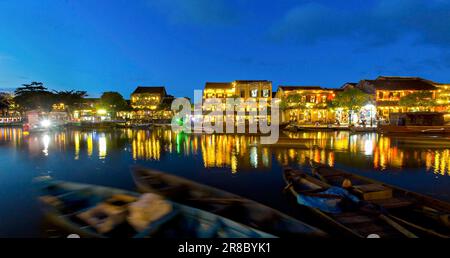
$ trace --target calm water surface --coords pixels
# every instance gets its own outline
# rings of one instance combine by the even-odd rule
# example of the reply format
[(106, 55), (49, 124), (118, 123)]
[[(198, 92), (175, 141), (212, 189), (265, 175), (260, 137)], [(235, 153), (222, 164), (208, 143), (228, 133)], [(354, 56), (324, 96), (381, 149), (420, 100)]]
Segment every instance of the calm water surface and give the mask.
[(117, 187), (131, 190), (135, 189), (130, 173), (130, 166), (138, 164), (178, 175), (230, 191), (259, 201), (289, 213), (293, 204), (282, 191), (284, 185), (281, 174), (282, 165), (307, 168), (305, 161), (308, 157), (321, 162), (429, 195), (445, 200), (450, 201), (450, 137), (402, 136), (390, 137), (373, 134), (349, 134), (349, 132), (314, 132), (288, 133), (282, 137), (302, 139), (306, 148), (296, 149), (256, 147), (251, 144), (259, 140), (256, 136), (228, 135), (198, 135), (176, 134), (169, 130), (159, 129), (152, 131), (126, 129), (110, 131), (85, 131), (69, 130), (51, 133), (23, 135), (21, 129), (0, 128), (0, 233), (0, 237), (27, 237), (48, 236), (49, 227), (42, 218), (33, 190), (31, 181), (35, 176), (48, 175), (58, 179)]

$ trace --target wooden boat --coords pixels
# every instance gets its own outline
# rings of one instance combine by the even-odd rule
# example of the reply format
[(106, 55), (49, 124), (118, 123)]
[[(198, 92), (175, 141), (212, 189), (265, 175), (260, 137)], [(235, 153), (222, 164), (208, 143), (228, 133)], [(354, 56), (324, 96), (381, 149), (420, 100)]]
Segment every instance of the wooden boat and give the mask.
[(277, 142), (272, 144), (263, 144), (259, 142), (255, 143), (251, 143), (247, 146), (254, 147), (260, 147), (279, 148), (283, 148), (302, 149), (309, 149), (309, 148), (306, 144), (307, 141), (303, 140), (305, 139), (284, 138), (279, 138)]
[(357, 195), (365, 201), (376, 205), (389, 212), (394, 220), (416, 231), (437, 237), (445, 237), (450, 236), (450, 203), (442, 201), (417, 193), (361, 176), (333, 168), (327, 165), (315, 162), (310, 160), (313, 172), (317, 177), (328, 184), (335, 186), (342, 186), (346, 184), (349, 191)]
[(325, 237), (327, 234), (316, 228), (282, 213), (276, 210), (259, 203), (225, 191), (198, 183), (172, 175), (145, 168), (135, 167), (132, 172), (135, 183), (140, 191), (160, 194), (175, 201), (194, 207), (212, 212), (228, 218), (234, 221), (244, 224), (280, 237)]
[[(153, 202), (149, 206), (136, 205), (144, 196), (137, 193), (106, 187), (50, 180), (40, 179), (37, 184), (40, 195), (39, 199), (43, 205), (45, 212), (49, 219), (72, 234), (77, 234), (83, 237), (103, 238), (107, 237), (160, 238), (270, 238), (274, 236), (211, 213), (209, 212), (161, 199)], [(142, 218), (154, 218), (150, 223), (142, 223)], [(151, 209), (151, 213), (139, 212), (146, 209)]]
[(137, 124), (133, 124), (130, 126), (134, 129), (152, 129), (152, 124), (150, 123), (135, 123)]
[(357, 127), (354, 126), (350, 127), (350, 132), (353, 133), (361, 133), (376, 132), (377, 130), (377, 128), (375, 127)]
[(363, 238), (373, 235), (382, 238), (403, 238), (401, 237), (414, 238), (417, 236), (397, 223), (374, 207), (354, 201), (354, 197), (343, 191), (329, 191), (336, 190), (324, 182), (301, 171), (285, 168), (283, 172), (284, 179), (290, 192), (296, 197), (298, 203), (331, 226), (348, 236)]
[(427, 134), (450, 134), (450, 126), (408, 126), (386, 125), (379, 125), (378, 128), (378, 132), (383, 133), (389, 134), (390, 133), (408, 133)]
[(286, 129), (286, 127), (287, 127), (292, 123), (288, 122), (283, 122), (279, 124), (279, 129), (282, 130)]
[(389, 125), (379, 125), (377, 130), (381, 133), (407, 133), (430, 134), (446, 134), (450, 133), (450, 125), (446, 125), (445, 122), (444, 113), (438, 112), (408, 112), (404, 113), (391, 113), (389, 117)]

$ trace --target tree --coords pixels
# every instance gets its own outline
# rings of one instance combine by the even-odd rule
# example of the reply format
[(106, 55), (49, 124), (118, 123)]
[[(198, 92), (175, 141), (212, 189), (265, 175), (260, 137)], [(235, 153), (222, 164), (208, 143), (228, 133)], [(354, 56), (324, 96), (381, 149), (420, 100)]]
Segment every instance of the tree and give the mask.
[(66, 110), (69, 114), (70, 115), (72, 115), (72, 111), (75, 105), (79, 104), (84, 100), (82, 99), (88, 96), (86, 91), (79, 91), (71, 90), (69, 91), (54, 91), (54, 94), (55, 102), (60, 103), (64, 103)]
[(20, 87), (15, 90), (14, 102), (19, 105), (22, 110), (23, 111), (35, 109), (41, 109), (46, 111), (50, 110), (51, 107), (55, 100), (53, 93), (47, 90), (44, 86), (42, 82), (33, 82), (29, 84), (24, 84)]
[(5, 116), (11, 104), (12, 100), (10, 94), (1, 92), (3, 93), (0, 93), (0, 111), (2, 116)]
[(296, 93), (294, 94), (290, 94), (282, 99), (280, 105), (280, 109), (284, 110), (290, 108), (304, 108), (305, 106), (303, 99), (304, 96), (301, 94)]
[(101, 97), (100, 100), (99, 108), (102, 108), (108, 110), (117, 112), (118, 111), (128, 110), (129, 109), (128, 104), (120, 93), (116, 92), (104, 92)]
[(66, 105), (73, 106), (82, 102), (83, 98), (87, 97), (88, 96), (86, 91), (79, 91), (72, 90), (68, 91), (54, 91), (55, 95), (55, 100), (58, 102), (63, 103)]
[(365, 105), (373, 101), (373, 97), (371, 95), (367, 94), (360, 90), (355, 88), (352, 88), (338, 93), (335, 97), (329, 104), (330, 107), (347, 109), (349, 112), (349, 123), (351, 124), (352, 115), (351, 115), (354, 111), (359, 109)]
[(413, 93), (412, 93), (405, 96), (401, 97), (399, 101), (399, 105), (407, 107), (425, 107), (425, 108), (434, 106), (438, 105), (435, 99), (433, 99), (433, 93), (428, 91), (418, 91)]

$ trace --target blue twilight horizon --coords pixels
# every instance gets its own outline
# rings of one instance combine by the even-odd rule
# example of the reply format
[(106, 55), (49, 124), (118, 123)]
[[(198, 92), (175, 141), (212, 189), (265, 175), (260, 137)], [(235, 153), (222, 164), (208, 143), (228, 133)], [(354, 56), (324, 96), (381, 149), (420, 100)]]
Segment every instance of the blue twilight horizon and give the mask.
[(326, 87), (339, 87), (345, 83), (374, 78), (380, 75), (419, 76), (439, 82), (450, 82), (450, 14), (450, 2), (441, 0), (424, 0), (310, 1), (282, 0), (278, 1), (254, 0), (76, 0), (0, 0), (0, 91), (11, 89), (32, 81), (42, 81), (49, 89), (62, 90), (76, 89), (88, 91), (90, 96), (96, 97), (105, 91), (118, 91), (127, 99), (137, 85), (166, 86), (169, 95), (193, 97), (193, 89), (202, 89), (206, 81), (226, 81), (257, 79), (272, 80), (275, 91), (278, 85), (318, 85)]

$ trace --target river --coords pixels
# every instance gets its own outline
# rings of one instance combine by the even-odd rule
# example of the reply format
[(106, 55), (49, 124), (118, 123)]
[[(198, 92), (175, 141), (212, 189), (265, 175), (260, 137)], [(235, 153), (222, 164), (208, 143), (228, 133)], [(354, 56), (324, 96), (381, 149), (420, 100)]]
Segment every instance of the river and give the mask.
[(25, 135), (17, 128), (0, 128), (0, 237), (28, 237), (51, 236), (51, 229), (42, 216), (33, 190), (32, 181), (36, 176), (49, 175), (57, 179), (117, 187), (131, 190), (135, 189), (130, 173), (130, 167), (134, 165), (142, 165), (178, 175), (248, 197), (287, 212), (293, 204), (282, 191), (284, 186), (281, 171), (283, 165), (308, 169), (306, 162), (308, 158), (412, 190), (450, 201), (450, 137), (400, 136), (385, 136), (374, 133), (354, 134), (345, 131), (335, 132), (316, 131), (312, 132), (286, 133), (281, 137), (299, 139), (305, 144), (302, 148), (280, 148), (264, 147), (252, 144), (258, 141), (258, 136), (238, 135), (191, 135), (173, 132), (169, 129), (139, 130), (125, 129), (104, 131), (96, 130), (66, 130), (54, 132)]

